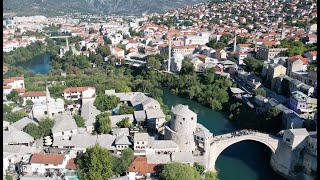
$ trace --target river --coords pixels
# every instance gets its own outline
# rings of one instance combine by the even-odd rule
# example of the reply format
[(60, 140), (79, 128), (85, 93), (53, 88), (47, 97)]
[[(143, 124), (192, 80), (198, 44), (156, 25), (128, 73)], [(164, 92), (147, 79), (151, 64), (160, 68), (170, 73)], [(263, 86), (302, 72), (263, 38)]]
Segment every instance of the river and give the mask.
[[(270, 160), (271, 152), (267, 146), (261, 143), (253, 141), (243, 141), (232, 145), (223, 151), (218, 158), (216, 164), (216, 168), (219, 172), (218, 178), (221, 180), (286, 180), (271, 169)], [(224, 115), (218, 111), (212, 110), (198, 103), (188, 99), (182, 98), (165, 89), (163, 94), (163, 102), (170, 108), (178, 104), (188, 105), (190, 109), (196, 113), (198, 122), (202, 124), (206, 127), (213, 133), (217, 135), (231, 132), (237, 129), (228, 121), (228, 119)]]
[(53, 68), (49, 65), (50, 58), (50, 54), (48, 53), (47, 53), (40, 55), (36, 56), (32, 59), (29, 61), (25, 63), (20, 64), (21, 67), (27, 70), (30, 70), (35, 73), (46, 74)]

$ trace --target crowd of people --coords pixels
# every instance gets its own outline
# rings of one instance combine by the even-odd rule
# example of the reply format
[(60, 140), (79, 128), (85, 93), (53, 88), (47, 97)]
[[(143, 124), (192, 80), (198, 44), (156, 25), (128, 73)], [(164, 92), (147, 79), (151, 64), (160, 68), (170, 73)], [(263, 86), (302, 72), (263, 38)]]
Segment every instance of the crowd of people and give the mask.
[(258, 132), (257, 130), (246, 129), (237, 131), (231, 133), (231, 136), (214, 136), (214, 141), (218, 141), (223, 139), (227, 139), (239, 136), (246, 135), (254, 135)]
[(255, 133), (259, 131), (256, 130), (246, 129), (244, 130), (236, 131), (231, 133), (231, 137), (239, 136), (246, 135), (253, 135), (257, 134)]

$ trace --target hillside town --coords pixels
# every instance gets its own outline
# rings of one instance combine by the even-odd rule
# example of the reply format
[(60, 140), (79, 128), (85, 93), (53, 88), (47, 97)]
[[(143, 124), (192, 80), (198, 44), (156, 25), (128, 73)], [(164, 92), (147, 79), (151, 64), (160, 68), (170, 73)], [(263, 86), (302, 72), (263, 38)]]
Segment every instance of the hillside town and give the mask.
[[(162, 75), (172, 75), (186, 74), (188, 64), (194, 73), (206, 76), (213, 74), (215, 78), (223, 78), (231, 81), (234, 85), (227, 88), (227, 95), (232, 103), (239, 104), (257, 116), (275, 111), (282, 115), (277, 117), (281, 131), (274, 136), (288, 143), (277, 148), (289, 149), (294, 155), (275, 166), (281, 175), (288, 178), (298, 174), (307, 179), (316, 178), (317, 140), (317, 6), (314, 0), (303, 1), (295, 0), (288, 1), (262, 0), (254, 1), (238, 0), (236, 4), (231, 1), (213, 1), (171, 10), (162, 14), (155, 13), (137, 17), (112, 16), (98, 17), (90, 15), (74, 14), (58, 17), (33, 16), (27, 17), (3, 17), (3, 52), (5, 53), (3, 63), (3, 99), (4, 110), (3, 133), (3, 177), (11, 176), (15, 179), (39, 179), (46, 177), (53, 179), (79, 179), (79, 157), (98, 145), (120, 160), (132, 152), (133, 158), (121, 172), (107, 178), (116, 179), (158, 179), (166, 164), (175, 162), (203, 167), (208, 172), (209, 147), (220, 137), (197, 121), (197, 113), (191, 110), (188, 105), (180, 104), (165, 109), (163, 103), (150, 92), (113, 89), (105, 89), (89, 84), (85, 86), (70, 86), (63, 80), (42, 82), (46, 89), (42, 91), (31, 91), (27, 88), (32, 85), (26, 76), (21, 75), (11, 76), (9, 71), (23, 61), (16, 60), (26, 55), (38, 55), (33, 52), (25, 52), (29, 46), (58, 48), (58, 52), (52, 62), (54, 69), (62, 68), (61, 77), (70, 77), (73, 70), (62, 62), (72, 56), (81, 58), (73, 60), (84, 66), (80, 60), (84, 59), (90, 68), (94, 69), (101, 65), (109, 72), (108, 66), (123, 67), (136, 70), (151, 69)], [(239, 135), (254, 135), (256, 130), (242, 130)], [(66, 87), (57, 93), (50, 90), (57, 85)], [(286, 165), (289, 169), (280, 169), (281, 163)], [(237, 132), (230, 137), (239, 136)], [(19, 56), (13, 53), (20, 51)], [(148, 86), (141, 83), (144, 89)], [(54, 62), (58, 58), (61, 62)], [(204, 178), (208, 175), (200, 174)]]

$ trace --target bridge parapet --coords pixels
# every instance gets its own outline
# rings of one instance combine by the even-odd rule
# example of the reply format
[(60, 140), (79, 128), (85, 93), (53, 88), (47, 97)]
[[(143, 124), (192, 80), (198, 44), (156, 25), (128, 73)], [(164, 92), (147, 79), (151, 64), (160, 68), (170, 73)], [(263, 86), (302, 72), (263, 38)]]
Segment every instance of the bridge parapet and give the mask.
[(234, 132), (218, 136), (216, 136), (212, 139), (211, 144), (213, 144), (219, 142), (230, 140), (234, 140), (236, 138), (248, 137), (251, 136), (256, 137), (263, 138), (267, 140), (274, 140), (278, 141), (279, 139), (278, 137), (274, 136), (264, 133), (259, 132), (255, 130), (244, 129), (244, 130)]

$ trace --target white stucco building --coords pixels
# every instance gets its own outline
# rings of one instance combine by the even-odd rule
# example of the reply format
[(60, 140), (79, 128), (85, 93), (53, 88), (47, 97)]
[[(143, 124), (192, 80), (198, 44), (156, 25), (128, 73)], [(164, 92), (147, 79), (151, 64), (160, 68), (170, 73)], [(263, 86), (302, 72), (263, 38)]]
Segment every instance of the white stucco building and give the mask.
[(85, 98), (91, 98), (96, 96), (96, 88), (94, 87), (70, 87), (72, 88), (68, 88), (64, 89), (63, 94), (64, 98), (68, 100), (71, 100), (76, 101)]

